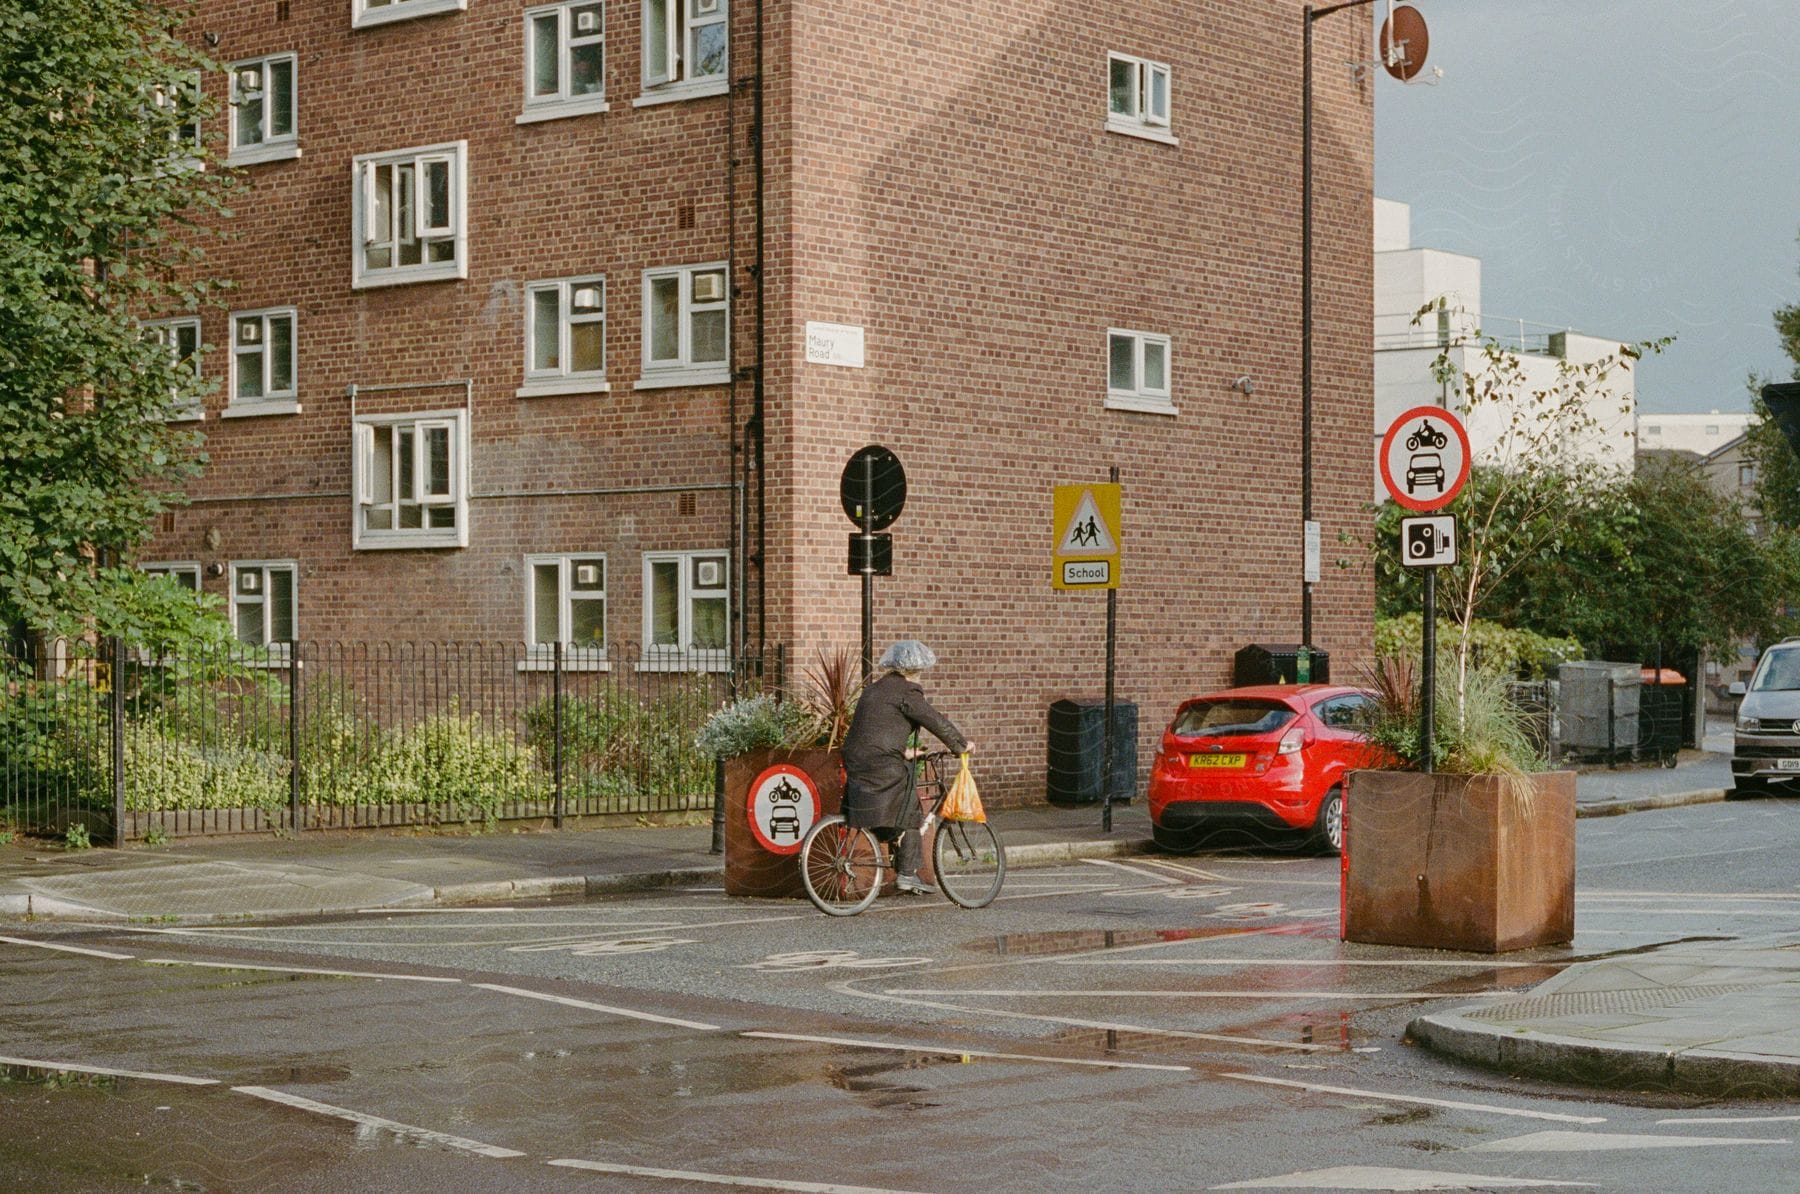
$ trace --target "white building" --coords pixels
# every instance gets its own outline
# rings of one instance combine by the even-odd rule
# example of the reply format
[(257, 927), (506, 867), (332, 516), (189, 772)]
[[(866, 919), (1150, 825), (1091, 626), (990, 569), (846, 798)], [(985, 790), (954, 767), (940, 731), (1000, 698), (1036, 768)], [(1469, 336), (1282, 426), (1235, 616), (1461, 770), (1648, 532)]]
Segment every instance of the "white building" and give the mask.
[[(1378, 450), (1383, 433), (1399, 414), (1418, 405), (1443, 404), (1453, 389), (1435, 380), (1431, 363), (1448, 347), (1450, 363), (1460, 371), (1468, 363), (1480, 368), (1479, 335), (1488, 335), (1519, 355), (1525, 395), (1552, 385), (1560, 361), (1594, 362), (1618, 351), (1621, 341), (1483, 311), (1480, 258), (1411, 245), (1409, 204), (1376, 198), (1374, 216), (1374, 449)], [(1633, 464), (1635, 378), (1628, 370), (1617, 370), (1588, 402), (1597, 429), (1573, 448), (1597, 467), (1629, 472)], [(1500, 464), (1501, 440), (1512, 410), (1495, 404), (1470, 415), (1460, 410), (1478, 463)], [(1415, 323), (1416, 312), (1443, 297), (1447, 308)], [(1378, 499), (1386, 494), (1377, 475), (1373, 488)]]
[(1723, 413), (1715, 409), (1705, 413), (1656, 414), (1640, 413), (1637, 419), (1637, 447), (1644, 450), (1673, 450), (1690, 452), (1700, 457), (1709, 457), (1747, 432), (1754, 418), (1747, 412)]

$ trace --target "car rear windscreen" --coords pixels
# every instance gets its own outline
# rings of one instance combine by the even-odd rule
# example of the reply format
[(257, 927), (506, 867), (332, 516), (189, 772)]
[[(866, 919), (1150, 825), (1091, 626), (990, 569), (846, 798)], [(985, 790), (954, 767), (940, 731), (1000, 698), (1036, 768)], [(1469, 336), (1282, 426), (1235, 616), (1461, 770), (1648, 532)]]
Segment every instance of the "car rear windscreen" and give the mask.
[(1280, 702), (1269, 700), (1239, 699), (1221, 699), (1196, 702), (1180, 711), (1172, 728), (1174, 735), (1185, 737), (1259, 734), (1278, 730), (1296, 717), (1295, 712)]

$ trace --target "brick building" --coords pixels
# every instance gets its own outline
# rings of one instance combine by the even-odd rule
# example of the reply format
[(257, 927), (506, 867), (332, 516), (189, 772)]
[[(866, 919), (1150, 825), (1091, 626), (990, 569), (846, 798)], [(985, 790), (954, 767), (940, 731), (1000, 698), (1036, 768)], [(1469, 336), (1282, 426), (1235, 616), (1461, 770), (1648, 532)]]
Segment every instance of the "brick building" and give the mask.
[[(988, 784), (1003, 798), (1041, 795), (1047, 704), (1101, 690), (1105, 599), (1050, 589), (1052, 485), (1124, 474), (1118, 694), (1142, 708), (1142, 761), (1174, 700), (1229, 679), (1231, 653), (1247, 642), (1299, 639), (1301, 0), (1033, 0), (1001, 10), (960, 0), (565, 0), (199, 0), (187, 28), (232, 69), (200, 84), (231, 108), (216, 130), (247, 175), (214, 267), (237, 282), (226, 309), (164, 327), (174, 343), (200, 342), (220, 387), (199, 414), (211, 465), (143, 558), (231, 598), (244, 638), (565, 640), (589, 666), (640, 667), (661, 645), (707, 667), (734, 651), (784, 643), (792, 660), (858, 639), (860, 581), (846, 574), (839, 472), (863, 444), (886, 444), (906, 466), (910, 497), (894, 532), (895, 575), (877, 582), (876, 638), (924, 637), (944, 658), (931, 688), (981, 747)], [(1312, 636), (1344, 675), (1368, 652), (1373, 581), (1340, 533), (1365, 529), (1369, 487), (1372, 113), (1368, 8), (1316, 26), (1314, 504), (1326, 547)], [(807, 324), (841, 325), (819, 340), (809, 361)]]

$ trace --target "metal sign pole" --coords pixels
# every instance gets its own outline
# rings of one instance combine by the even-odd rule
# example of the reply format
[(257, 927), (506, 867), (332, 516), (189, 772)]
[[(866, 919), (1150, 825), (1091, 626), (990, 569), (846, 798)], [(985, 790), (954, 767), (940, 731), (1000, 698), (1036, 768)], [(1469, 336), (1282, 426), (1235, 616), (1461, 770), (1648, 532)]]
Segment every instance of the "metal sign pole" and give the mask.
[(1423, 569), (1423, 602), (1421, 692), (1421, 715), (1422, 771), (1428, 774), (1434, 771), (1435, 666), (1435, 566)]
[[(1114, 730), (1116, 642), (1117, 588), (1108, 588), (1107, 593), (1104, 723), (1103, 774), (1102, 778), (1103, 804), (1102, 830), (1109, 834), (1113, 827), (1113, 774), (1115, 753)], [(1109, 483), (1118, 484), (1120, 474), (1117, 465), (1109, 467)]]
[(861, 622), (862, 652), (861, 677), (865, 689), (869, 683), (873, 665), (873, 633), (872, 610), (874, 561), (873, 556), (874, 511), (874, 458), (866, 455), (863, 460), (863, 509), (862, 528), (865, 554), (862, 571), (862, 599)]

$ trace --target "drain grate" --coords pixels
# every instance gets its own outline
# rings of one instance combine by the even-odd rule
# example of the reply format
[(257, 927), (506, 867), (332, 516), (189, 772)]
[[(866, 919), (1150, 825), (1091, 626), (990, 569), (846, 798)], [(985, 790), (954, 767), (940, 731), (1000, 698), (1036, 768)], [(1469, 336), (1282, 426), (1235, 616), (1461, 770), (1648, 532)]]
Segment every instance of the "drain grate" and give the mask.
[(1676, 987), (1657, 987), (1618, 991), (1576, 992), (1552, 994), (1503, 1003), (1462, 1013), (1467, 1019), (1486, 1021), (1514, 1021), (1577, 1015), (1610, 1014), (1633, 1014), (1664, 1009), (1703, 999), (1758, 989), (1763, 984), (1720, 984)]

